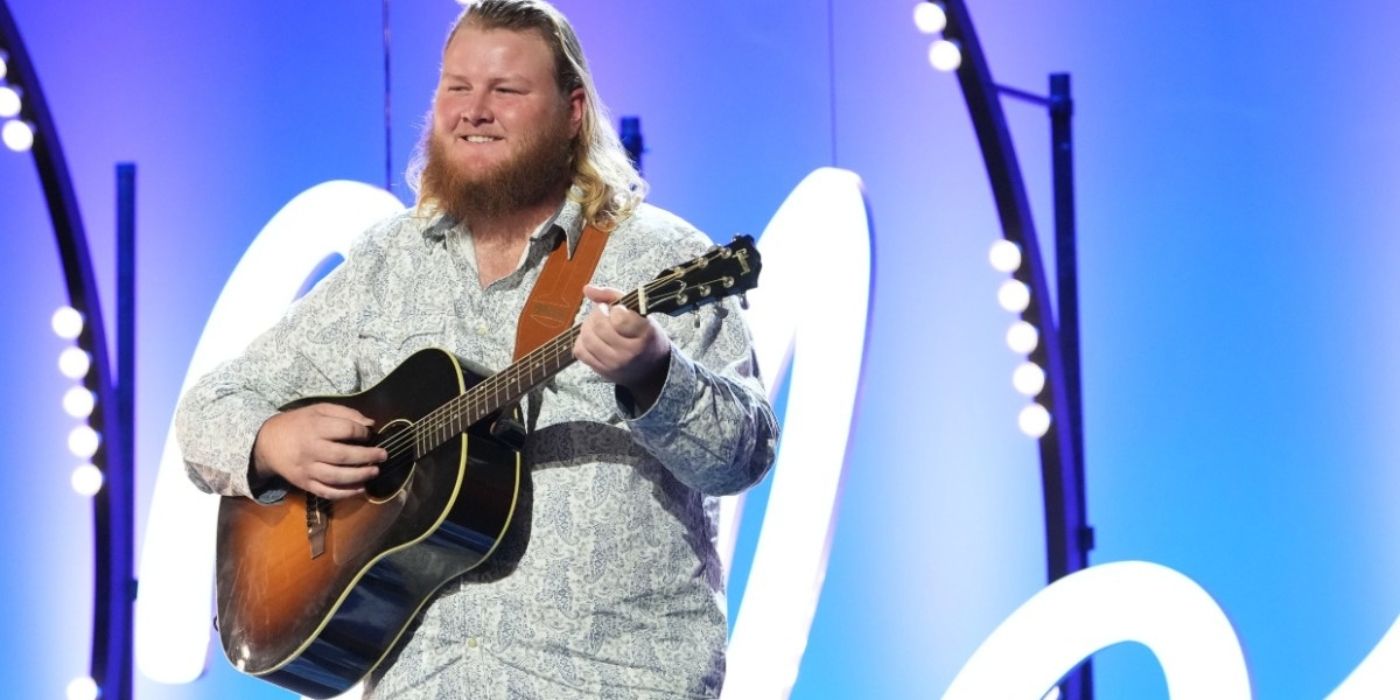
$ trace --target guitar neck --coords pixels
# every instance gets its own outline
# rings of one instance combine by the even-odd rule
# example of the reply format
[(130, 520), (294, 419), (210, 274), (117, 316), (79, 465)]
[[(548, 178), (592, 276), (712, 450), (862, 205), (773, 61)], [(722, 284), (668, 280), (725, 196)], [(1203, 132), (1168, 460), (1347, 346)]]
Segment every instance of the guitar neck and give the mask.
[[(419, 457), (465, 431), (468, 427), (506, 407), (518, 402), (531, 391), (544, 384), (576, 361), (572, 349), (581, 331), (581, 324), (576, 324), (524, 356), (508, 367), (483, 380), (466, 392), (423, 417), (415, 427), (417, 434), (415, 441)], [(629, 293), (614, 303), (645, 315), (644, 288)]]
[[(413, 428), (412, 440), (419, 457), (452, 439), (483, 419), (518, 401), (536, 388), (544, 384), (575, 361), (572, 351), (582, 326), (575, 325), (527, 354), (505, 369), (483, 380), (472, 388), (424, 416)], [(613, 303), (645, 316), (654, 311), (675, 315), (734, 294), (741, 294), (755, 285), (761, 263), (751, 237), (739, 236), (727, 246), (717, 248), (689, 262), (669, 269)]]

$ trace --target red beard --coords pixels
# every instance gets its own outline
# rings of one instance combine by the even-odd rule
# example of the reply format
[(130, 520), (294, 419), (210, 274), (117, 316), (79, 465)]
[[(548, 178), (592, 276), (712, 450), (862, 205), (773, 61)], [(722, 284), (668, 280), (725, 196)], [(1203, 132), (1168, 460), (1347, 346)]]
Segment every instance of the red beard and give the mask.
[(492, 218), (522, 210), (561, 195), (570, 179), (571, 141), (562, 125), (557, 129), (547, 130), (526, 139), (519, 153), (510, 160), (487, 170), (468, 170), (447, 159), (445, 140), (456, 136), (440, 137), (434, 134), (428, 135), (428, 155), (421, 181), (422, 192), (456, 221), (469, 223), (474, 218)]

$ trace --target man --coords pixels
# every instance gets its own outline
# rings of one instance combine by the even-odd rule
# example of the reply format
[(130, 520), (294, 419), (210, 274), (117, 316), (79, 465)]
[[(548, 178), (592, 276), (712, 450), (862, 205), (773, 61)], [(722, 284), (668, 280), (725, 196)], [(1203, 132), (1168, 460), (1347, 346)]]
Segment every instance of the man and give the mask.
[(340, 266), (241, 355), (204, 378), (184, 397), (176, 422), (191, 477), (202, 489), (273, 503), (292, 486), (329, 499), (358, 497), (387, 453), (365, 442), (374, 428), (370, 419), (349, 408), (324, 403), (278, 413), (277, 407), (299, 397), (351, 393), (369, 388), (415, 350), (435, 346), (497, 370), (510, 363), (518, 317), (548, 253), (557, 245), (574, 247), (587, 224), (610, 233), (586, 296), (574, 365), (526, 398), (524, 460), (532, 493), (495, 555), (485, 564), (441, 589), (368, 684), (370, 695), (388, 698), (535, 697), (717, 697), (723, 679), (726, 636), (723, 574), (714, 547), (718, 495), (737, 492), (762, 479), (772, 460), (777, 427), (759, 382), (746, 329), (731, 299), (683, 318), (642, 317), (613, 302), (657, 273), (703, 252), (710, 241), (682, 220), (641, 202), (645, 188), (618, 144), (568, 21), (544, 0), (482, 0), (461, 15), (448, 38), (420, 167), (410, 167), (410, 181), (420, 185), (418, 207), (373, 227)]

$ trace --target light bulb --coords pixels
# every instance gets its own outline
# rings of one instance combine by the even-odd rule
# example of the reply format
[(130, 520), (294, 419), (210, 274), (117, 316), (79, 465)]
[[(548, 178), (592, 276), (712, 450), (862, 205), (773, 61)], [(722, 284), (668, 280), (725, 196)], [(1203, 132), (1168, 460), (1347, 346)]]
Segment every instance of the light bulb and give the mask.
[(1021, 248), (1012, 241), (1001, 239), (992, 244), (989, 250), (988, 258), (991, 265), (995, 270), (1005, 273), (1011, 273), (1020, 267), (1022, 260)]
[(81, 425), (71, 430), (68, 439), (68, 446), (71, 453), (80, 458), (85, 459), (91, 458), (96, 452), (100, 443), (100, 435), (88, 425)]
[(18, 120), (10, 120), (0, 130), (0, 138), (9, 149), (18, 152), (26, 152), (32, 147), (34, 139), (34, 132), (28, 123)]
[(10, 86), (0, 86), (0, 118), (9, 118), (20, 114), (22, 103), (19, 92)]
[(60, 354), (58, 364), (60, 371), (64, 376), (73, 379), (82, 379), (90, 369), (91, 357), (82, 349), (71, 345)]
[(1035, 350), (1038, 344), (1038, 331), (1035, 326), (1023, 319), (1013, 324), (1008, 330), (1006, 336), (1007, 345), (1012, 351), (1023, 354), (1028, 354)]
[(1003, 283), (997, 293), (999, 303), (1007, 312), (1018, 313), (1024, 312), (1028, 308), (1030, 299), (1030, 290), (1026, 285), (1018, 280), (1012, 279)]
[(86, 463), (74, 469), (70, 477), (70, 485), (76, 493), (85, 496), (93, 496), (101, 490), (105, 480), (102, 471), (91, 463)]
[(947, 39), (939, 39), (931, 45), (928, 55), (929, 61), (934, 69), (944, 72), (950, 72), (956, 70), (961, 64), (961, 52), (957, 43)]
[(73, 340), (78, 337), (82, 331), (84, 318), (81, 313), (71, 307), (65, 306), (55, 311), (51, 320), (52, 330), (61, 338)]
[(63, 404), (65, 411), (74, 418), (86, 418), (91, 415), (96, 401), (95, 394), (83, 386), (76, 386), (69, 389), (64, 395)]
[(1022, 432), (1031, 438), (1039, 438), (1044, 436), (1048, 430), (1051, 420), (1050, 412), (1038, 403), (1033, 403), (1023, 408), (1018, 417), (1018, 425)]
[(935, 2), (919, 2), (914, 9), (914, 22), (919, 31), (926, 34), (932, 34), (940, 32), (946, 27), (947, 19), (944, 9)]
[(1024, 362), (1013, 372), (1012, 383), (1017, 391), (1027, 396), (1034, 396), (1040, 393), (1044, 387), (1046, 378), (1045, 372), (1040, 366), (1032, 362)]

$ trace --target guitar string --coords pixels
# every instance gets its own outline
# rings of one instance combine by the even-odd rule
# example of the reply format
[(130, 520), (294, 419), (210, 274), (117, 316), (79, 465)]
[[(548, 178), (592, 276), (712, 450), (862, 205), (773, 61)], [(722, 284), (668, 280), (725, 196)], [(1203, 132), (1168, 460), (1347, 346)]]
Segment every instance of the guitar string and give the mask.
[[(520, 376), (528, 371), (528, 377), (533, 377), (535, 369), (544, 370), (541, 382), (554, 374), (548, 370), (551, 363), (564, 362), (553, 371), (560, 371), (573, 361), (564, 359), (563, 352), (572, 346), (582, 328), (580, 323), (529, 353), (514, 365), (483, 380), (466, 393), (457, 396), (432, 411), (411, 427), (391, 437), (379, 446), (389, 451), (390, 459), (402, 455), (426, 436), (436, 438), (437, 434), (460, 423), (469, 426), (489, 412), (486, 408), (491, 405), (487, 398), (497, 398), (497, 407), (509, 402), (499, 400), (503, 390), (514, 384), (518, 391), (512, 394), (508, 391), (503, 395), (515, 397), (523, 396), (540, 382), (528, 381), (528, 385), (521, 383)], [(644, 291), (650, 296), (663, 287), (677, 281), (681, 270), (673, 270), (670, 274), (656, 279), (629, 293), (617, 301), (634, 312), (638, 310), (639, 292)], [(683, 294), (686, 290), (703, 285), (684, 285), (670, 295), (655, 298), (659, 300)], [(482, 414), (474, 420), (461, 420), (475, 408)], [(464, 430), (447, 430), (447, 438)]]
[[(519, 380), (512, 382), (508, 375), (517, 375), (528, 368), (532, 377), (536, 368), (547, 369), (549, 364), (563, 359), (562, 352), (573, 344), (582, 326), (576, 325), (524, 356), (520, 361), (503, 371), (485, 378), (467, 392), (455, 397), (422, 418), (413, 426), (392, 437), (380, 447), (390, 451), (391, 458), (401, 455), (409, 444), (425, 434), (435, 434), (450, 425), (454, 425), (460, 420), (469, 426), (476, 421), (462, 419), (462, 415), (472, 413), (475, 408), (484, 415), (489, 404), (487, 399), (498, 396), (503, 388), (508, 388), (513, 382), (519, 387)], [(637, 293), (633, 292), (618, 301), (630, 307), (636, 301)]]
[[(530, 377), (538, 369), (548, 370), (548, 366), (563, 359), (562, 353), (572, 345), (581, 329), (579, 323), (523, 357), (521, 361), (502, 371), (484, 379), (465, 393), (457, 396), (435, 409), (413, 426), (393, 436), (380, 446), (390, 452), (390, 459), (398, 456), (425, 434), (435, 434), (450, 425), (455, 425), (460, 421), (469, 426), (476, 421), (462, 420), (462, 415), (477, 407), (484, 414), (489, 398), (496, 397), (513, 383), (520, 388), (521, 382), (515, 377), (528, 370)], [(639, 296), (636, 290), (617, 301), (635, 312)], [(644, 288), (658, 287), (672, 279), (649, 282)], [(536, 382), (530, 382), (530, 386), (520, 393), (522, 397)]]

